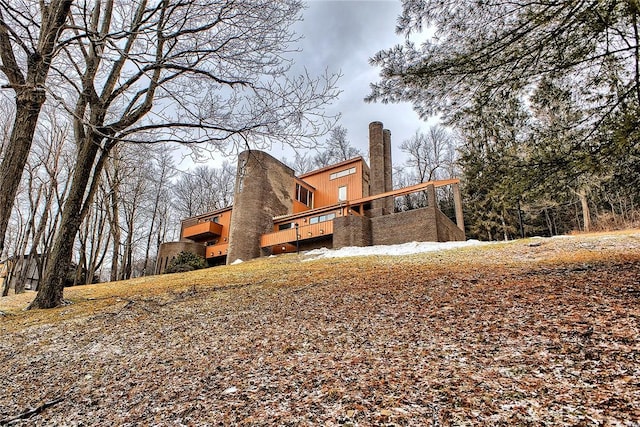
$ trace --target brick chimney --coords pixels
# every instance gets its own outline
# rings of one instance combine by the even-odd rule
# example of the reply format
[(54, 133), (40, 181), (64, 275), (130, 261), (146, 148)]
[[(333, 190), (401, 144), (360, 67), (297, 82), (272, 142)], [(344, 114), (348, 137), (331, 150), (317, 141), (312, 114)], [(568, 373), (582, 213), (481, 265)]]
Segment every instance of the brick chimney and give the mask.
[[(369, 144), (370, 178), (370, 195), (376, 195), (392, 190), (392, 173), (391, 150), (391, 134), (389, 130), (383, 129), (383, 122), (375, 122), (369, 123)], [(371, 216), (377, 216), (393, 212), (393, 199), (389, 197), (389, 200), (376, 200), (372, 205)]]

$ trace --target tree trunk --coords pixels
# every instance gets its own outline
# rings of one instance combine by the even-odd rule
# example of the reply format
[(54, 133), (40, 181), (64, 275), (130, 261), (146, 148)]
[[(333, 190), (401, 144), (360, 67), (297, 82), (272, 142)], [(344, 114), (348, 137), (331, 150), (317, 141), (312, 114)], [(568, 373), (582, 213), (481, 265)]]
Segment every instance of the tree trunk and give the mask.
[(24, 90), (16, 95), (16, 113), (10, 138), (0, 166), (0, 213), (0, 254), (4, 252), (5, 237), (15, 198), (31, 147), (39, 114), (45, 99), (44, 91), (36, 89), (32, 90)]
[(40, 10), (42, 20), (37, 45), (37, 51), (28, 52), (26, 76), (17, 61), (13, 51), (14, 47), (9, 36), (10, 30), (6, 25), (4, 18), (0, 15), (0, 57), (3, 67), (2, 71), (10, 84), (5, 87), (11, 87), (16, 93), (16, 111), (10, 138), (0, 166), (0, 226), (0, 256), (4, 251), (6, 231), (20, 180), (32, 143), (40, 112), (46, 98), (44, 87), (62, 29), (67, 19), (73, 0), (56, 0), (50, 2), (46, 10)]
[(8, 296), (10, 287), (11, 280), (10, 274), (13, 267), (12, 264), (14, 263), (9, 259), (7, 259), (4, 266), (5, 270), (5, 275), (3, 285), (2, 295), (3, 297)]
[(504, 210), (500, 218), (503, 232), (503, 238), (505, 242), (509, 240), (509, 238), (506, 223), (504, 217), (505, 217)]
[(583, 221), (583, 228), (584, 232), (590, 232), (591, 228), (591, 219), (589, 206), (587, 196), (585, 190), (580, 190), (577, 194), (581, 204), (582, 213)]
[(127, 235), (124, 247), (123, 262), (122, 270), (120, 280), (126, 280), (131, 278), (132, 272), (132, 259), (133, 241), (132, 243), (133, 235), (133, 228), (134, 227), (130, 226), (127, 231)]
[(545, 219), (548, 229), (550, 237), (554, 235), (552, 222), (548, 212), (548, 210), (549, 209), (545, 208), (543, 210), (545, 217)]
[(90, 188), (85, 201), (85, 197), (92, 175), (97, 176), (103, 164), (102, 162), (95, 163), (98, 154), (99, 143), (88, 137), (79, 149), (73, 179), (68, 197), (63, 210), (61, 223), (36, 297), (28, 308), (53, 308), (64, 304), (63, 295), (64, 283), (68, 272), (72, 257), (74, 242), (86, 212), (85, 206), (90, 202), (95, 188)]

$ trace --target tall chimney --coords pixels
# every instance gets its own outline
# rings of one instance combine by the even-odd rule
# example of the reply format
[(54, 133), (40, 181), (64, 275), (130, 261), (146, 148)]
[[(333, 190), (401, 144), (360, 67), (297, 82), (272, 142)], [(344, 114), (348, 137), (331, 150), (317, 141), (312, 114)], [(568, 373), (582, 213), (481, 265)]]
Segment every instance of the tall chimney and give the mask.
[(370, 195), (375, 195), (383, 193), (385, 190), (385, 178), (384, 174), (385, 170), (384, 159), (385, 152), (384, 147), (383, 123), (377, 121), (369, 123), (369, 135), (370, 179)]
[[(387, 149), (390, 155), (390, 132), (384, 130), (382, 122), (373, 122), (369, 124), (370, 153), (369, 151), (370, 163), (370, 195), (372, 196), (384, 193), (390, 185), (387, 184), (387, 173), (389, 174), (389, 181), (391, 177), (390, 166), (387, 166)], [(386, 200), (382, 199), (373, 201), (370, 212), (371, 216), (379, 216), (389, 212)], [(387, 167), (389, 167), (389, 171), (387, 172)]]
[[(385, 128), (383, 131), (384, 157), (384, 192), (388, 192), (393, 190), (392, 164), (391, 151), (391, 131)], [(389, 214), (394, 212), (394, 197), (387, 197), (385, 200), (385, 213)]]

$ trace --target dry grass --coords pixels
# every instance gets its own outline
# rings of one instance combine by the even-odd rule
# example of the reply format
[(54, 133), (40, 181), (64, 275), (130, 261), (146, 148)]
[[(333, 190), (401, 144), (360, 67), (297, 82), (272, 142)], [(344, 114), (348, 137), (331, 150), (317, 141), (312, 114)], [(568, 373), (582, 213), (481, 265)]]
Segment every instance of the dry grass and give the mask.
[[(538, 240), (534, 239), (403, 257), (367, 257), (307, 261), (294, 255), (258, 260), (233, 266), (66, 289), (64, 296), (74, 304), (54, 310), (22, 312), (33, 293), (0, 299), (0, 364), (0, 424), (39, 425), (570, 425), (640, 425), (640, 373), (640, 232), (629, 231)], [(42, 409), (30, 415), (29, 408)], [(25, 420), (13, 419), (25, 413)]]

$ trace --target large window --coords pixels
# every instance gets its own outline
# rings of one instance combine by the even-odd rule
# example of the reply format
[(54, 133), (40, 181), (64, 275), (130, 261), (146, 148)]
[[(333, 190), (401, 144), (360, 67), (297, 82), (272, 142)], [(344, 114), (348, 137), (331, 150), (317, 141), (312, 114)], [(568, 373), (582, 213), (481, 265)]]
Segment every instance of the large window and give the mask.
[(296, 200), (304, 204), (309, 207), (313, 207), (313, 193), (309, 190), (301, 185), (297, 183), (296, 184)]
[(310, 218), (309, 220), (309, 224), (314, 224), (322, 222), (329, 221), (335, 219), (336, 215), (335, 213), (329, 213), (327, 214)]
[(357, 168), (354, 167), (347, 169), (337, 172), (330, 174), (330, 180), (333, 180), (342, 177), (347, 176), (351, 174), (355, 174), (356, 173), (356, 169)]

